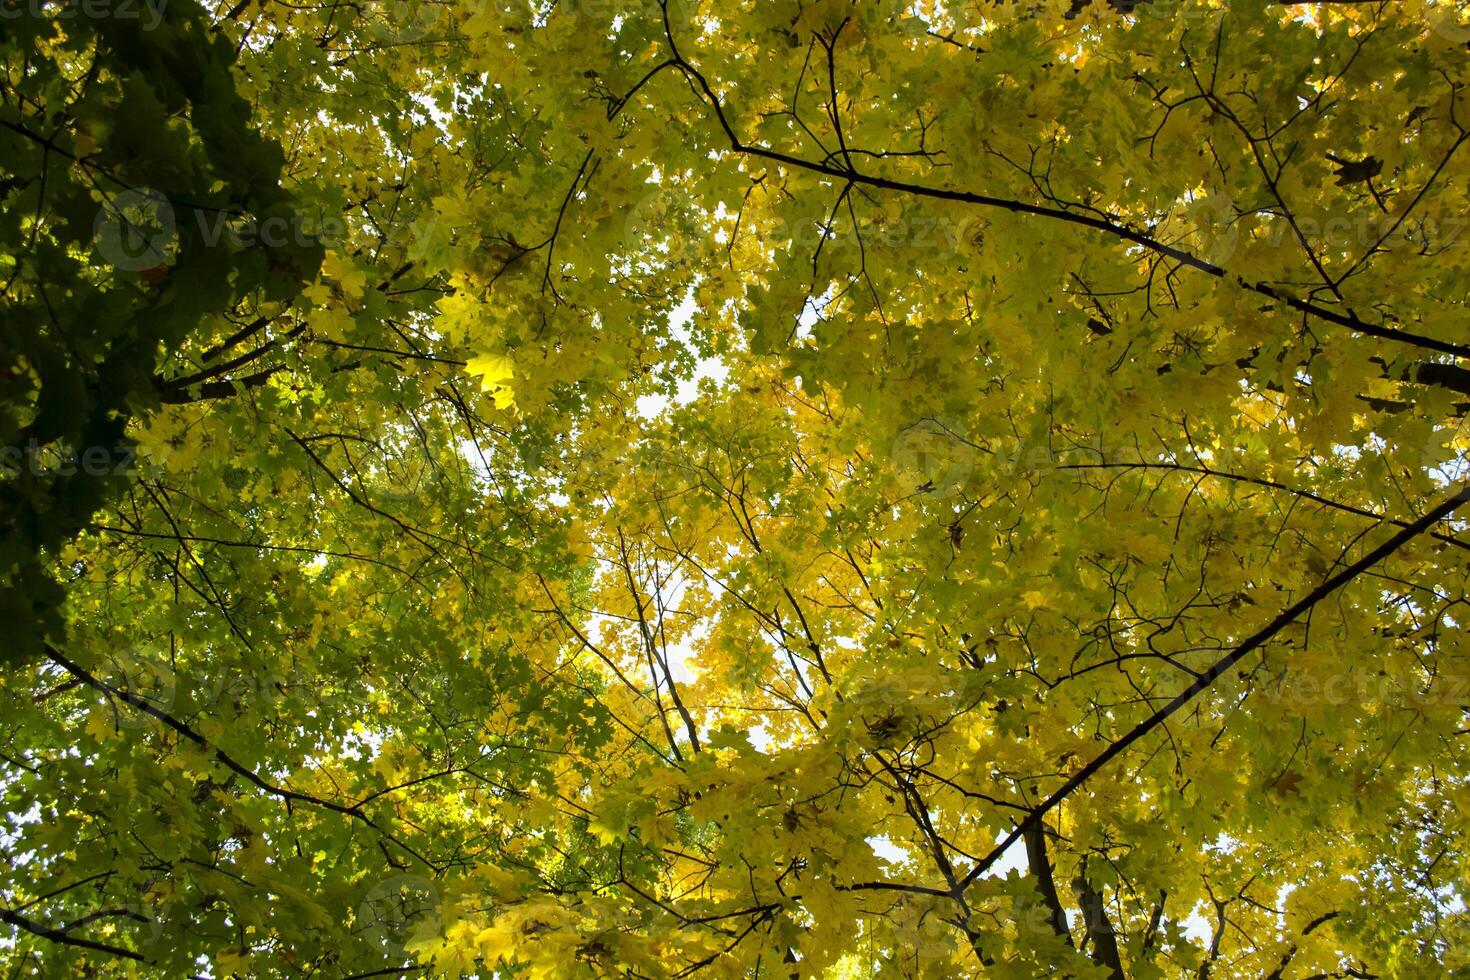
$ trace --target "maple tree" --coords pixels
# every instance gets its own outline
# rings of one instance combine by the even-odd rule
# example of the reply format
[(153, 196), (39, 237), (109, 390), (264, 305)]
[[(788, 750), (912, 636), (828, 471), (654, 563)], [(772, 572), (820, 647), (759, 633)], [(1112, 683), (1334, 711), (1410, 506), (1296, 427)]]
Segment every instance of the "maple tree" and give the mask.
[(1465, 644), (1469, 241), (1470, 19), (1451, 4), (1047, 0), (1029, 4), (869, 0), (367, 0), (349, 5), (32, 2), (0, 21), (0, 263), (4, 263), (0, 573), (6, 622), (0, 961), (13, 976), (543, 976), (1452, 977), (1470, 968), (1465, 896), (1470, 690)]

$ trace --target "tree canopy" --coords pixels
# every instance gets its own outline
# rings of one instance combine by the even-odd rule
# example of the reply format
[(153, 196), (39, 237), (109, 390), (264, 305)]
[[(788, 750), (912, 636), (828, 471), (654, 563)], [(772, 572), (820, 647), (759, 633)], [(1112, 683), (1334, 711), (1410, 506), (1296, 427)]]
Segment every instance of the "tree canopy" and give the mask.
[(178, 977), (1429, 977), (1470, 971), (1470, 650), (1466, 644), (1470, 442), (1470, 15), (1450, 3), (1167, 0), (406, 0), (339, 3), (7, 0), (0, 23), (0, 437), (0, 604), (7, 625), (0, 724), (0, 961), (9, 976)]

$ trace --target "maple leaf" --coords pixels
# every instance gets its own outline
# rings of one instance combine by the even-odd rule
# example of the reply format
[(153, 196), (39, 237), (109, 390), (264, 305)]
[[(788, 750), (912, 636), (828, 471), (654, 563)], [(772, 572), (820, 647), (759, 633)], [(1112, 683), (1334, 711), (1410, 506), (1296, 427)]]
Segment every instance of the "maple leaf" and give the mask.
[(1301, 773), (1288, 769), (1271, 782), (1271, 790), (1276, 796), (1300, 796), (1299, 786), (1305, 778)]
[(329, 251), (322, 262), (322, 274), (334, 280), (345, 295), (359, 298), (363, 292), (366, 277), (365, 273), (333, 251)]
[(1107, 3), (915, 4), (890, 0), (489, 4), (365, 0), (349, 15), (312, 5), (244, 5), (222, 18), (189, 4), (158, 19), (23, 18), (2, 34), (5, 178), (0, 181), (0, 610), (5, 613), (6, 932), (0, 966), (24, 975), (682, 975), (1126, 977), (1460, 974), (1470, 970), (1463, 854), (1470, 852), (1463, 597), (1470, 348), (1464, 337), (1464, 32), (1419, 4)]
[(507, 408), (514, 404), (514, 395), (509, 383), (514, 376), (514, 362), (504, 355), (481, 355), (469, 359), (466, 370), (473, 375), (481, 378), (481, 390), (491, 393), (497, 408)]

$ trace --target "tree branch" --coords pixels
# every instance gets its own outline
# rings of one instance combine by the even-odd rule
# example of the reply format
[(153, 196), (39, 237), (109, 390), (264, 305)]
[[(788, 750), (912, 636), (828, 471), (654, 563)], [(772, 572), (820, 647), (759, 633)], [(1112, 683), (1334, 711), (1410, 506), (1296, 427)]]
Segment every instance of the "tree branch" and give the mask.
[(999, 860), (1000, 856), (1031, 826), (1038, 825), (1045, 815), (1112, 761), (1207, 689), (1222, 675), (1247, 655), (1261, 647), (1304, 613), (1345, 585), (1451, 514), (1470, 497), (1470, 486), (1461, 486), (1455, 493), (1358, 560), (1346, 566), (1281, 613), (1202, 673), (1200, 677), (1164, 706), (1139, 723), (1082, 767), (1039, 805), (959, 881), (956, 892), (957, 897)]

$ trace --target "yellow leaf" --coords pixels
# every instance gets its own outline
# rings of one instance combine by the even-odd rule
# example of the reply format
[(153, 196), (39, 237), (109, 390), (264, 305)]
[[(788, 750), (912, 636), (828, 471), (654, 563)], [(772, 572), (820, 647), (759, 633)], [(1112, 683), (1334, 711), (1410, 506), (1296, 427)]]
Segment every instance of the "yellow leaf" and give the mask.
[(341, 341), (345, 339), (347, 329), (351, 326), (353, 318), (350, 313), (339, 304), (331, 304), (312, 311), (309, 321), (314, 331), (324, 339)]
[(244, 975), (248, 962), (248, 955), (244, 954), (236, 947), (228, 947), (217, 952), (214, 957), (221, 977)]
[(94, 739), (100, 741), (112, 734), (115, 729), (109, 713), (105, 710), (94, 710), (91, 714), (85, 727), (85, 732)]
[(364, 289), (366, 277), (363, 272), (344, 260), (335, 252), (327, 252), (322, 264), (323, 274), (336, 281), (343, 294), (353, 297), (360, 297)]
[(484, 355), (470, 359), (466, 368), (470, 374), (482, 377), (482, 390), (488, 390), (509, 380), (514, 374), (513, 363), (509, 358), (498, 355)]
[(481, 377), (481, 390), (492, 394), (496, 408), (508, 408), (514, 404), (514, 393), (507, 384), (514, 376), (514, 366), (511, 359), (503, 355), (484, 355), (470, 359), (467, 365), (467, 371), (471, 374)]
[(302, 294), (316, 307), (324, 306), (330, 301), (332, 293), (329, 287), (319, 280), (302, 290)]

